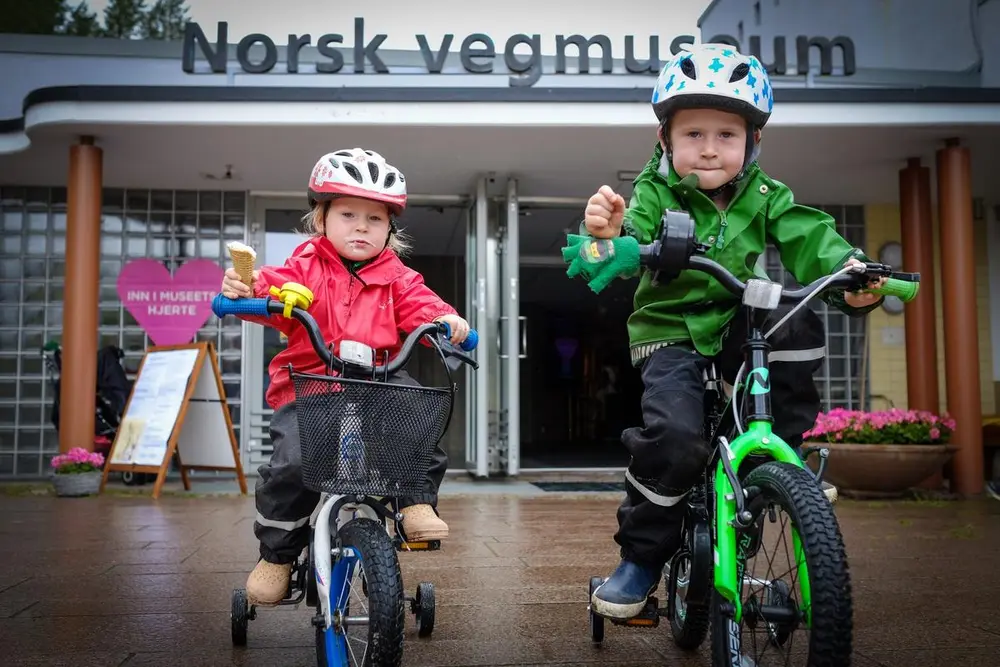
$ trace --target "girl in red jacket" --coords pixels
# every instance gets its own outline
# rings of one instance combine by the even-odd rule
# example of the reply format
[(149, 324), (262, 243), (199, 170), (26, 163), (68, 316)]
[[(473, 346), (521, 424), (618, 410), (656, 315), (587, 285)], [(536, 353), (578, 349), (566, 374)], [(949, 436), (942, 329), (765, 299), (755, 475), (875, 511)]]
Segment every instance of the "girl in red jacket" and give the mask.
[[(307, 191), (311, 209), (304, 222), (313, 236), (298, 247), (282, 267), (266, 266), (254, 272), (253, 288), (244, 284), (233, 267), (226, 271), (221, 293), (230, 298), (268, 296), (270, 287), (294, 281), (310, 288), (315, 298), (309, 310), (328, 341), (356, 340), (395, 358), (401, 343), (400, 332), (409, 332), (430, 321), (444, 321), (451, 326), (453, 344), (467, 337), (470, 325), (425, 284), (421, 275), (400, 262), (399, 255), (408, 248), (396, 229), (395, 218), (403, 212), (407, 199), (404, 175), (374, 152), (357, 148), (325, 154), (314, 166)], [(274, 448), (270, 461), (260, 468), (256, 491), (257, 516), (254, 526), (262, 557), (248, 579), (246, 590), (252, 605), (274, 605), (282, 600), (288, 589), (292, 563), (307, 544), (309, 520), (319, 496), (303, 487), (297, 422), (294, 409), (294, 393), (287, 370), (288, 363), (302, 373), (323, 373), (323, 363), (315, 354), (304, 328), (292, 319), (275, 316), (265, 318), (246, 316), (245, 320), (276, 328), (289, 339), (286, 349), (275, 356), (269, 367), (271, 381), (265, 398), (275, 411), (268, 427)], [(439, 540), (448, 536), (448, 525), (436, 514), (437, 492), (447, 467), (447, 455), (438, 445), (421, 496), (399, 500), (404, 532), (411, 541)], [(392, 381), (418, 384), (403, 371)]]

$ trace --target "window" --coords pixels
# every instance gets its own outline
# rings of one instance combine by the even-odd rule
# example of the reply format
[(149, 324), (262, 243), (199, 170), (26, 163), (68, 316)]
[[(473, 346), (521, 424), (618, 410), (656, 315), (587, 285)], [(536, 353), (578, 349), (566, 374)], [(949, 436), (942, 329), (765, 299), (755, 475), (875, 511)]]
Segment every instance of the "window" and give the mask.
[[(0, 224), (5, 232), (0, 247), (0, 462), (0, 477), (37, 477), (45, 474), (50, 458), (58, 452), (58, 436), (51, 422), (54, 393), (53, 378), (44, 366), (40, 351), (46, 341), (61, 338), (65, 271), (66, 188), (0, 187)], [(125, 365), (131, 381), (149, 341), (130, 314), (121, 306), (115, 283), (124, 263), (138, 257), (152, 257), (165, 261), (171, 269), (191, 257), (204, 257), (219, 261), (223, 267), (228, 260), (225, 243), (230, 240), (244, 240), (245, 192), (187, 192), (105, 189), (102, 195), (101, 249), (99, 300), (99, 347), (116, 344), (126, 352)], [(195, 338), (214, 342), (227, 388), (241, 380), (240, 322), (232, 318), (222, 322), (212, 315)], [(227, 395), (238, 433), (239, 392)]]
[[(852, 409), (867, 409), (868, 396), (860, 396), (862, 363), (864, 352), (864, 318), (851, 318), (817, 298), (810, 301), (810, 305), (824, 323), (826, 338), (826, 357), (822, 368), (815, 378), (823, 404), (822, 409), (827, 410), (837, 407)], [(827, 212), (836, 219), (838, 232), (855, 247), (864, 247), (865, 233), (864, 206), (835, 206), (813, 206)], [(769, 246), (766, 255), (765, 269), (772, 280), (779, 280), (787, 287), (798, 286), (794, 279), (783, 267), (777, 250)], [(866, 377), (865, 387), (870, 387)]]

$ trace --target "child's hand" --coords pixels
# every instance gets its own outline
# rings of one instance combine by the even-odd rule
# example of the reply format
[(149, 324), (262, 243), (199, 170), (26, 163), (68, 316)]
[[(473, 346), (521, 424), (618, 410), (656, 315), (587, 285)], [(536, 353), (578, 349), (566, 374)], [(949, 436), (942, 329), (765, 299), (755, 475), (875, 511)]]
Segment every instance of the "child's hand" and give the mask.
[(443, 322), (449, 325), (451, 332), (450, 342), (457, 345), (465, 341), (470, 331), (470, 327), (467, 321), (456, 315), (448, 315), (437, 318), (434, 322)]
[(596, 238), (608, 239), (618, 237), (621, 230), (625, 208), (625, 202), (622, 196), (616, 193), (608, 185), (604, 185), (589, 199), (585, 212), (585, 226), (589, 234)]
[[(252, 296), (252, 291), (250, 287), (243, 283), (239, 274), (234, 268), (230, 267), (225, 272), (221, 291), (223, 296), (231, 299), (244, 298), (248, 298)], [(254, 271), (254, 280), (256, 281), (259, 276), (259, 271)]]
[[(867, 291), (857, 293), (848, 291), (844, 293), (846, 303), (853, 308), (865, 308), (877, 302), (883, 296)], [(868, 289), (876, 289), (885, 285), (886, 277), (881, 277), (868, 283)], [(845, 262), (845, 266), (864, 266), (864, 263), (854, 257)]]

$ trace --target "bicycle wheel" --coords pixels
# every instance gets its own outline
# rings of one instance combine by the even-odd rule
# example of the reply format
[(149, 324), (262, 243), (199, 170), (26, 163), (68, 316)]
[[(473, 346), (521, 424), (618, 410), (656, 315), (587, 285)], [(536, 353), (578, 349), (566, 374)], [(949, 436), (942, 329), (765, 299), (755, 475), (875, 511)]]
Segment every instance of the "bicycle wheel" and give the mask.
[(675, 644), (680, 648), (687, 651), (695, 650), (703, 643), (709, 629), (710, 609), (705, 605), (688, 604), (687, 593), (690, 589), (695, 570), (693, 566), (694, 558), (688, 550), (682, 550), (671, 559), (666, 573), (667, 599), (671, 631)]
[(395, 549), (383, 525), (370, 519), (362, 518), (349, 521), (340, 531), (341, 545), (356, 554), (357, 560), (349, 578), (332, 586), (331, 597), (342, 600), (342, 604), (334, 610), (334, 624), (329, 630), (316, 632), (317, 656), (321, 664), (347, 664), (353, 667), (398, 667), (402, 660), (405, 613), (402, 579)]
[[(807, 471), (789, 464), (770, 462), (753, 469), (741, 482), (749, 496), (748, 509), (755, 518), (749, 528), (737, 530), (738, 576), (742, 578), (741, 594), (742, 618), (739, 624), (723, 611), (724, 601), (717, 591), (713, 592), (712, 611), (712, 658), (714, 667), (730, 667), (734, 665), (804, 665), (808, 667), (845, 667), (850, 664), (852, 648), (852, 606), (850, 577), (842, 536), (832, 508), (814, 479)], [(806, 583), (800, 582), (800, 567), (805, 562)], [(804, 642), (799, 631), (808, 635)]]

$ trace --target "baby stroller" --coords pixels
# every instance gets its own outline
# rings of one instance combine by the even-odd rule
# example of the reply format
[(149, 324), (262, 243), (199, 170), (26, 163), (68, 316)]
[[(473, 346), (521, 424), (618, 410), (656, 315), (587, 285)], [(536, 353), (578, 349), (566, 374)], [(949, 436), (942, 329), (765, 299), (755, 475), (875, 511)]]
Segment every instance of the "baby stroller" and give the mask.
[[(95, 407), (95, 450), (103, 454), (107, 460), (116, 435), (131, 387), (124, 368), (121, 362), (125, 352), (117, 346), (109, 345), (98, 351), (97, 388)], [(61, 347), (57, 341), (49, 341), (42, 349), (42, 354), (54, 391), (54, 397), (51, 420), (57, 432), (59, 428), (60, 407)], [(122, 480), (127, 485), (144, 485), (156, 476), (140, 473), (122, 472)]]

